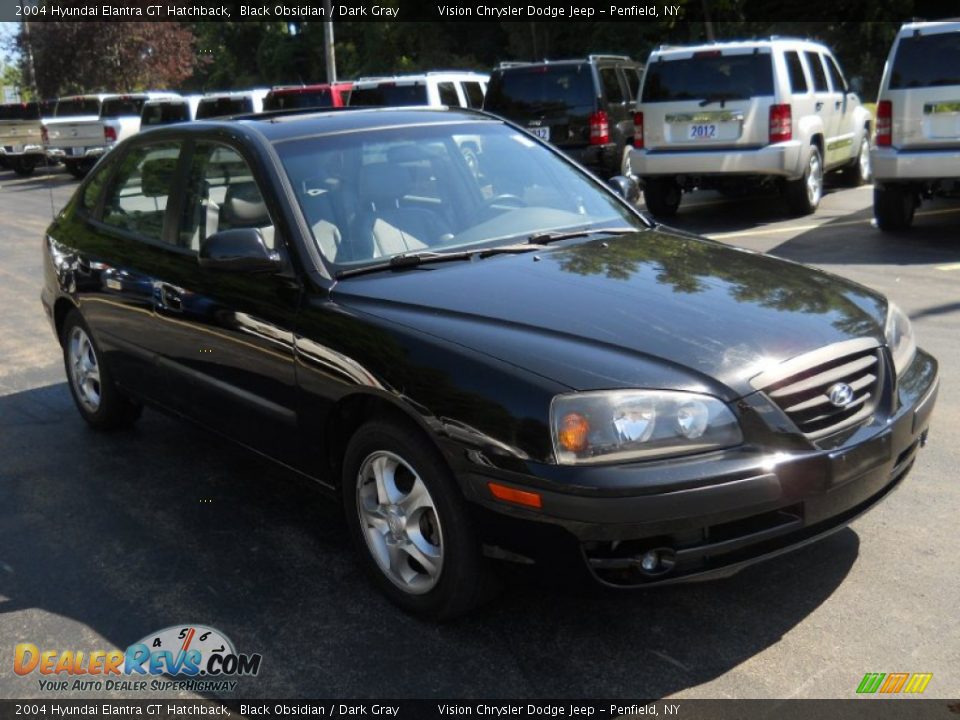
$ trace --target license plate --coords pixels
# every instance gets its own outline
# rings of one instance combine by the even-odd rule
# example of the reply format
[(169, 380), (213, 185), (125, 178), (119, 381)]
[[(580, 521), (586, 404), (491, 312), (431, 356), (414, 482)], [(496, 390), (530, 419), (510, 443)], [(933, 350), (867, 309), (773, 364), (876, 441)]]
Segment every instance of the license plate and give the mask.
[(706, 140), (715, 139), (718, 133), (718, 129), (716, 124), (691, 124), (688, 128), (688, 139), (693, 140)]
[(549, 141), (550, 137), (550, 127), (533, 127), (528, 130), (537, 137), (545, 141)]
[(70, 150), (72, 150), (71, 154), (74, 156), (80, 156), (84, 155), (85, 149), (86, 148), (80, 147), (74, 147)]

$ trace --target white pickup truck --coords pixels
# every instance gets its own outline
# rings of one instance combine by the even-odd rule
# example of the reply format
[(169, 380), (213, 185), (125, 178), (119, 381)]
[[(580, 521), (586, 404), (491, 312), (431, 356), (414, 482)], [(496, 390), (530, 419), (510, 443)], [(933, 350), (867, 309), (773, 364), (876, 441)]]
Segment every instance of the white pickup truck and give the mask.
[(41, 103), (32, 102), (28, 103), (14, 103), (0, 105), (0, 166), (10, 169), (22, 176), (29, 176), (45, 157), (42, 139)]
[(63, 98), (58, 102), (54, 117), (45, 123), (45, 142), (48, 158), (62, 161), (69, 172), (77, 178), (83, 178), (100, 157), (120, 141), (140, 131), (142, 106), (149, 99), (178, 96), (173, 93), (138, 93), (125, 95), (107, 94), (78, 96)]

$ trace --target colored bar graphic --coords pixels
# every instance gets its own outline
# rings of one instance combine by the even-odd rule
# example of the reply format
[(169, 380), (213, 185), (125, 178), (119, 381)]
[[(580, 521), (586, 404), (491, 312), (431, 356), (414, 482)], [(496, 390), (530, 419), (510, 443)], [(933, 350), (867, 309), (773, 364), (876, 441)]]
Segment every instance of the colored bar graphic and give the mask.
[(886, 694), (907, 693), (919, 694), (923, 693), (933, 676), (933, 673), (905, 673), (901, 672), (888, 674), (882, 673), (866, 673), (862, 679), (856, 690), (856, 694), (873, 694), (878, 692)]

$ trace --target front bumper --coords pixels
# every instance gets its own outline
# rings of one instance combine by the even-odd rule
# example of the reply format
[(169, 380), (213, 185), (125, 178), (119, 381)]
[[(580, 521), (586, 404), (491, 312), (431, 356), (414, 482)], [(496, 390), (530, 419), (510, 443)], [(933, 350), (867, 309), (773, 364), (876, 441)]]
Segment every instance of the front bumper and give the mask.
[(682, 149), (630, 149), (629, 162), (633, 174), (641, 177), (660, 176), (702, 176), (707, 175), (776, 176), (792, 179), (799, 178), (803, 173), (806, 159), (803, 154), (804, 147), (798, 140), (759, 147), (739, 149), (735, 147), (712, 149), (694, 147)]
[[(792, 449), (745, 448), (667, 462), (583, 468), (546, 466), (538, 478), (489, 470), (459, 475), (468, 498), (478, 504), (485, 541), (492, 555), (557, 564), (557, 554), (566, 552), (568, 566), (572, 558), (602, 583), (618, 586), (643, 586), (730, 575), (747, 565), (813, 541), (850, 523), (896, 488), (908, 473), (925, 439), (938, 388), (937, 362), (922, 350), (897, 384), (897, 410), (850, 431), (840, 442)], [(486, 483), (492, 481), (540, 493), (542, 509), (525, 509), (493, 499)], [(560, 492), (548, 476), (594, 473), (592, 489), (580, 482), (576, 492)], [(652, 571), (642, 569), (642, 557), (655, 550), (663, 563)]]
[(948, 179), (960, 179), (960, 148), (949, 149), (900, 150), (891, 147), (871, 148), (872, 169), (875, 181), (888, 182), (903, 180), (929, 181)]
[(83, 147), (48, 147), (46, 152), (48, 159), (61, 161), (66, 160), (86, 160), (84, 159), (96, 160), (110, 150), (112, 146), (105, 146)]

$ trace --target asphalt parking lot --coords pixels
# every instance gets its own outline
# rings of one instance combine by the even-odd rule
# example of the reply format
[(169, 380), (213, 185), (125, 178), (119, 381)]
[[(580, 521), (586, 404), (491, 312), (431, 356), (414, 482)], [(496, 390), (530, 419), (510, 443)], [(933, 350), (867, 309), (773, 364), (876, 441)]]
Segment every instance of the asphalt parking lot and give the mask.
[(310, 485), (203, 431), (150, 411), (132, 432), (103, 436), (87, 430), (74, 409), (65, 382), (60, 353), (40, 306), (40, 242), (52, 212), (67, 200), (76, 182), (56, 169), (25, 179), (0, 171), (0, 638), (0, 698), (43, 697), (35, 677), (18, 677), (11, 670), (14, 644), (28, 641), (48, 649), (103, 650), (122, 648), (155, 630), (183, 623), (199, 623), (223, 630), (241, 651), (263, 654), (261, 674), (243, 681), (237, 695), (255, 697), (580, 697), (634, 699), (670, 697), (851, 697), (865, 672), (933, 672), (926, 696), (960, 697), (960, 477), (960, 322), (960, 204), (924, 204), (910, 235), (887, 237), (871, 226), (871, 189), (829, 189), (818, 214), (789, 220), (776, 197), (729, 199), (703, 192), (687, 198), (673, 224), (720, 240), (825, 268), (888, 293), (912, 316), (921, 344), (941, 361), (942, 385), (929, 443), (902, 489), (853, 525), (824, 541), (725, 580), (636, 593), (545, 586), (542, 581), (510, 576), (501, 599), (482, 612), (456, 624), (436, 626), (403, 615), (369, 587), (350, 551), (337, 511)]

